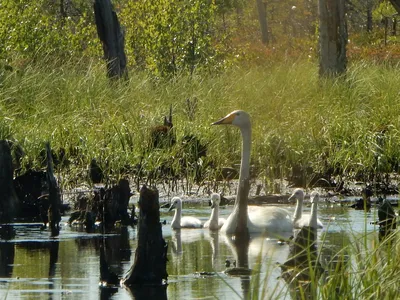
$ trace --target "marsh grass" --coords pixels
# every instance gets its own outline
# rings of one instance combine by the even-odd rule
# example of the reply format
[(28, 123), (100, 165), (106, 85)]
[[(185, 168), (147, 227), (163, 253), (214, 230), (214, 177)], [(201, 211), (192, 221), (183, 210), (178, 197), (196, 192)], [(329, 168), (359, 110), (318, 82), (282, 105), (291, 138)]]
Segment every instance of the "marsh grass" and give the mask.
[[(278, 280), (283, 284), (276, 284), (271, 286), (270, 282), (275, 282), (276, 278), (271, 278), (272, 268), (280, 268), (271, 261), (267, 262), (263, 261), (260, 255), (251, 279), (251, 284), (247, 299), (369, 299), (397, 299), (400, 295), (399, 287), (400, 281), (400, 260), (399, 256), (400, 242), (397, 230), (380, 241), (378, 237), (378, 230), (366, 233), (354, 232), (347, 226), (340, 235), (341, 241), (336, 241), (335, 247), (327, 240), (325, 232), (320, 232), (320, 238), (318, 242), (318, 259), (323, 266), (324, 272), (321, 276), (317, 275), (313, 264), (309, 261), (308, 271), (309, 277), (308, 281), (300, 280), (294, 277), (288, 281), (282, 277)], [(268, 264), (264, 271), (259, 273), (262, 264)]]
[[(181, 141), (185, 135), (195, 135), (207, 148), (207, 156), (202, 158), (203, 182), (212, 179), (217, 167), (234, 165), (240, 162), (240, 139), (238, 130), (210, 126), (211, 122), (219, 119), (234, 109), (244, 109), (252, 115), (253, 131), (252, 162), (256, 177), (268, 179), (288, 176), (293, 166), (312, 167), (315, 172), (346, 176), (380, 174), (398, 171), (400, 106), (398, 99), (399, 71), (396, 67), (359, 62), (350, 66), (346, 76), (333, 80), (319, 80), (315, 62), (301, 60), (233, 68), (221, 74), (195, 74), (191, 77), (181, 76), (166, 80), (155, 78), (133, 70), (128, 81), (110, 83), (106, 78), (103, 64), (97, 61), (67, 62), (52, 62), (31, 64), (2, 77), (0, 84), (0, 137), (15, 140), (21, 145), (26, 154), (22, 162), (24, 168), (41, 168), (40, 154), (45, 141), (50, 141), (55, 153), (63, 152), (62, 158), (65, 163), (58, 170), (64, 173), (66, 186), (86, 179), (85, 170), (92, 157), (96, 157), (106, 173), (114, 178), (141, 171), (146, 174), (168, 161), (176, 171), (180, 170)], [(163, 116), (168, 114), (170, 104), (173, 108), (173, 123), (178, 142), (171, 148), (148, 151), (149, 134), (152, 127), (162, 124)], [(186, 171), (180, 178), (193, 182), (193, 172)], [(190, 106), (187, 101), (197, 103)]]

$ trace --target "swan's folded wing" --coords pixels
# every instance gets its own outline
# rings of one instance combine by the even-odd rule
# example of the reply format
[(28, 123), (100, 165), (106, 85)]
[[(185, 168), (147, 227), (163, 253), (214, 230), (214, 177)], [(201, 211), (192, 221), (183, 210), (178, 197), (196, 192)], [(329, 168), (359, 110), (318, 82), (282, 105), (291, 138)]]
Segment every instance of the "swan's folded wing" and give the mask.
[(288, 211), (282, 208), (278, 207), (272, 207), (264, 206), (266, 207), (254, 206), (248, 206), (248, 212), (249, 220), (254, 227), (261, 228), (265, 231), (273, 232), (288, 231), (292, 231), (292, 224), (291, 217)]

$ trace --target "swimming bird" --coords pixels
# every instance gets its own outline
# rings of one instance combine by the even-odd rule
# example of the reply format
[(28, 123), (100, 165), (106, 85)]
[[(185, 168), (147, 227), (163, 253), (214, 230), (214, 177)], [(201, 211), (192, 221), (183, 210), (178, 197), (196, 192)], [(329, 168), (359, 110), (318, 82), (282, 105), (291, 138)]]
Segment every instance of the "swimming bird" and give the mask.
[(319, 193), (315, 191), (313, 191), (310, 196), (311, 208), (311, 213), (310, 217), (309, 224), (304, 226), (308, 226), (314, 229), (319, 228), (321, 222), (318, 220), (317, 215), (317, 207), (319, 199)]
[(219, 218), (219, 213), (220, 195), (217, 193), (213, 193), (211, 196), (211, 206), (212, 210), (210, 218), (208, 221), (206, 221), (203, 227), (205, 228), (209, 228), (209, 230), (218, 230), (222, 227), (226, 220), (223, 218)]
[(175, 213), (172, 221), (171, 224), (172, 229), (189, 228), (201, 228), (202, 226), (202, 222), (197, 218), (189, 216), (182, 217), (182, 202), (181, 198), (177, 197), (173, 197), (175, 198), (172, 198), (172, 203), (168, 211), (175, 209)]
[(250, 164), (251, 142), (251, 123), (249, 114), (241, 110), (235, 110), (220, 120), (211, 125), (221, 125), (230, 124), (240, 128), (242, 140), (241, 164), (240, 168), (238, 189), (233, 211), (228, 218), (222, 227), (220, 231), (230, 234), (255, 233), (260, 233), (265, 232), (269, 234), (274, 234), (286, 232), (291, 232), (293, 228), (291, 218), (289, 212), (283, 208), (270, 206), (260, 207), (262, 206), (248, 206), (248, 197), (250, 185), (249, 181), (250, 177)]
[[(311, 215), (309, 214), (303, 214), (302, 211), (303, 209), (304, 193), (303, 189), (299, 188), (296, 188), (293, 192), (291, 196), (289, 197), (289, 201), (296, 199), (297, 202), (293, 217), (293, 227), (296, 229), (300, 229), (305, 226), (311, 226)], [(321, 229), (323, 228), (323, 224), (318, 218), (316, 221), (316, 226), (312, 228), (316, 228)]]

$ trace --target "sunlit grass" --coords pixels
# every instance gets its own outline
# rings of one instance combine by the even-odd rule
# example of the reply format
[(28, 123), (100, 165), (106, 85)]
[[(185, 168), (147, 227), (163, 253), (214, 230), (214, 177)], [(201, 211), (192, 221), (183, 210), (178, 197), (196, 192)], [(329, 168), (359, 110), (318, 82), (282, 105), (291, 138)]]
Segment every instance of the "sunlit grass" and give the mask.
[[(109, 82), (105, 75), (104, 64), (97, 62), (35, 64), (5, 75), (1, 80), (0, 95), (0, 137), (17, 140), (25, 150), (24, 167), (40, 167), (39, 153), (48, 139), (55, 151), (63, 150), (70, 163), (67, 169), (72, 178), (86, 177), (82, 171), (89, 163), (91, 158), (96, 157), (105, 169), (116, 176), (127, 166), (133, 166), (141, 162), (150, 170), (171, 159), (175, 167), (179, 168), (179, 142), (186, 135), (193, 134), (208, 146), (206, 162), (212, 160), (214, 167), (236, 164), (240, 162), (240, 143), (239, 132), (230, 128), (211, 127), (211, 123), (235, 109), (244, 109), (252, 115), (253, 131), (252, 162), (255, 166), (256, 176), (267, 178), (288, 175), (292, 166), (312, 167), (316, 171), (326, 172), (330, 170), (339, 175), (355, 175), (361, 172), (369, 173), (397, 171), (400, 139), (399, 128), (400, 103), (398, 99), (399, 69), (365, 62), (351, 64), (345, 77), (332, 80), (319, 80), (317, 72), (317, 64), (309, 61), (289, 61), (277, 64), (271, 62), (258, 66), (233, 68), (221, 74), (197, 74), (191, 77), (183, 76), (168, 80), (154, 79), (143, 73), (130, 72), (130, 79), (126, 82)], [(171, 104), (173, 108), (173, 120), (178, 142), (172, 149), (148, 152), (149, 130), (156, 125), (162, 124), (163, 116), (168, 114)], [(197, 100), (196, 105), (190, 108), (186, 99)]]

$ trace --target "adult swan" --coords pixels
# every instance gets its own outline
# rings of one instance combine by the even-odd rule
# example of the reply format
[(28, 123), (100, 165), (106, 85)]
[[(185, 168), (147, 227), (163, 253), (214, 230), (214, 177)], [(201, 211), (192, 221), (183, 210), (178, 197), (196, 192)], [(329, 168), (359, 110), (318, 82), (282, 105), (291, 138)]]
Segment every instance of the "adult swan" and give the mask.
[(248, 197), (250, 185), (249, 181), (250, 177), (250, 164), (251, 142), (251, 124), (249, 114), (241, 110), (236, 110), (211, 125), (219, 125), (230, 124), (239, 127), (242, 137), (242, 146), (239, 182), (235, 204), (232, 212), (222, 227), (220, 231), (230, 234), (236, 235), (252, 233), (266, 233), (269, 235), (281, 235), (284, 233), (292, 233), (293, 227), (291, 217), (288, 211), (279, 207), (267, 206), (263, 207), (259, 206), (248, 206)]

